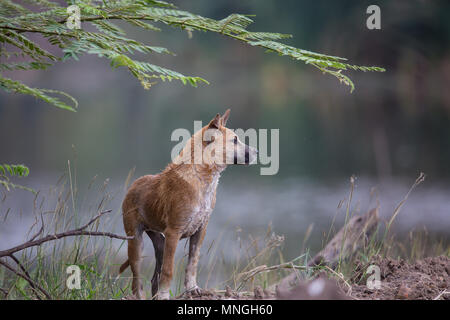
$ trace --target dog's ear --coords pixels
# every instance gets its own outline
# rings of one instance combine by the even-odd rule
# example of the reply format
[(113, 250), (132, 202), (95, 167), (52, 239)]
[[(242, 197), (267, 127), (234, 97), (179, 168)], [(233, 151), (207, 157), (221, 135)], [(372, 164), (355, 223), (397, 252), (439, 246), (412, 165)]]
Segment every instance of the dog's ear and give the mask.
[(221, 118), (222, 125), (225, 126), (226, 126), (226, 124), (230, 114), (230, 109), (227, 109), (226, 111)]
[(210, 122), (208, 126), (208, 128), (213, 128), (218, 129), (221, 125), (221, 118), (220, 114), (217, 114)]

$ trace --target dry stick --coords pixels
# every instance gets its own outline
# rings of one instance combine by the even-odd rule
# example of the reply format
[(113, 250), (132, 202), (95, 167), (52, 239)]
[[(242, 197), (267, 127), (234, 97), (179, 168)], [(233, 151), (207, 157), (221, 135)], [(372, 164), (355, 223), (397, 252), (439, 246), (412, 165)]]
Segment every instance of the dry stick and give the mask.
[(8, 296), (9, 292), (9, 291), (5, 289), (0, 287), (0, 292), (2, 292), (5, 296), (6, 298)]
[[(19, 266), (22, 271), (27, 277), (31, 279), (31, 277), (27, 270), (26, 269), (20, 261), (12, 254), (9, 257)], [(30, 285), (34, 291), (34, 292), (36, 295), (37, 299), (41, 300), (40, 296), (37, 293), (37, 289), (34, 283), (35, 282), (30, 282), (29, 281)]]
[(28, 241), (22, 244), (12, 248), (6, 250), (0, 251), (0, 257), (9, 256), (14, 253), (25, 249), (30, 247), (37, 246), (49, 241), (55, 240), (66, 237), (73, 236), (89, 235), (92, 236), (104, 236), (124, 240), (130, 240), (135, 237), (121, 236), (108, 232), (88, 231), (84, 230), (106, 213), (113, 211), (111, 210), (107, 210), (102, 212), (93, 218), (86, 224), (80, 228), (59, 233), (52, 235), (48, 235), (42, 238), (36, 240)]
[(337, 272), (331, 268), (327, 266), (325, 266), (325, 270), (326, 269), (336, 276), (349, 288), (347, 292), (347, 295), (351, 295), (352, 287), (345, 279), (343, 274)]
[(24, 279), (28, 282), (29, 282), (31, 286), (37, 287), (46, 297), (46, 298), (50, 300), (52, 299), (48, 292), (36, 283), (29, 277), (25, 274), (21, 273), (11, 266), (5, 261), (1, 259), (0, 260), (0, 264), (2, 265), (14, 273), (18, 276)]
[[(21, 263), (13, 254), (17, 252), (33, 246), (38, 246), (46, 242), (59, 239), (64, 237), (85, 235), (96, 236), (106, 236), (111, 238), (115, 238), (123, 240), (130, 240), (135, 237), (121, 236), (108, 232), (88, 231), (84, 230), (87, 228), (105, 214), (110, 212), (113, 210), (106, 210), (93, 217), (88, 223), (77, 229), (71, 230), (64, 232), (46, 236), (40, 239), (34, 240), (37, 237), (43, 232), (43, 222), (40, 230), (28, 241), (20, 245), (6, 250), (0, 251), (0, 257), (9, 257), (15, 261), (23, 273), (21, 273), (2, 259), (0, 259), (0, 264), (14, 273), (18, 276), (26, 280), (34, 290), (36, 294), (37, 289), (42, 292), (47, 299), (51, 299), (50, 294), (44, 289), (31, 279), (29, 274)], [(37, 295), (36, 295), (39, 300), (41, 298)], [(2, 289), (4, 294), (6, 291)]]
[(239, 288), (240, 288), (250, 279), (257, 275), (258, 273), (272, 271), (282, 269), (307, 270), (308, 268), (309, 267), (305, 266), (294, 265), (292, 261), (285, 263), (268, 267), (266, 265), (262, 265), (255, 268), (247, 272), (242, 273), (237, 276), (241, 277), (244, 277)]
[(444, 295), (449, 295), (450, 293), (450, 291), (444, 290), (440, 293), (440, 294), (433, 299), (434, 300), (438, 300)]

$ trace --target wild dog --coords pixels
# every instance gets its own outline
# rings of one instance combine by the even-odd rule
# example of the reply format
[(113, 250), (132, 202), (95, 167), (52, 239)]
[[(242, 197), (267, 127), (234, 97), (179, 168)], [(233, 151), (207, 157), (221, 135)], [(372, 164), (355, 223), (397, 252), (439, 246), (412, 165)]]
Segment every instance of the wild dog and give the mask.
[[(257, 158), (257, 150), (241, 142), (233, 131), (225, 127), (230, 113), (229, 108), (222, 117), (218, 113), (209, 123), (191, 137), (177, 157), (161, 173), (154, 175), (146, 175), (137, 179), (130, 187), (124, 199), (122, 206), (124, 228), (127, 235), (134, 238), (128, 241), (128, 259), (120, 268), (119, 275), (130, 265), (133, 276), (132, 281), (132, 293), (138, 299), (145, 299), (141, 282), (140, 266), (143, 246), (142, 232), (146, 232), (152, 241), (154, 247), (156, 262), (154, 273), (151, 280), (153, 297), (160, 299), (168, 299), (170, 286), (173, 275), (174, 257), (177, 245), (180, 239), (189, 238), (189, 253), (185, 276), (185, 284), (186, 292), (201, 293), (201, 289), (197, 286), (197, 267), (200, 250), (206, 231), (207, 224), (216, 201), (216, 190), (220, 175), (228, 164), (250, 164)], [(200, 162), (198, 152), (200, 149)]]

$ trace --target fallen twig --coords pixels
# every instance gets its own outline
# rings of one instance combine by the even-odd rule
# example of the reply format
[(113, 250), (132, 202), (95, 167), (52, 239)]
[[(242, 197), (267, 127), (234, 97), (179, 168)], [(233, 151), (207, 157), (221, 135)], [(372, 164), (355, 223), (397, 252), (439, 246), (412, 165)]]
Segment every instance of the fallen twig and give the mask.
[(7, 295), (8, 297), (9, 291), (5, 289), (0, 287), (0, 292), (4, 294), (6, 299)]
[(334, 270), (328, 266), (325, 266), (325, 270), (326, 269), (330, 272), (336, 276), (348, 287), (347, 294), (347, 295), (351, 295), (352, 290), (352, 286), (346, 281), (344, 275), (341, 273), (339, 273)]
[[(36, 234), (33, 235), (30, 240), (12, 248), (0, 251), (0, 258), (5, 257), (9, 257), (18, 265), (22, 272), (21, 272), (9, 264), (4, 259), (0, 259), (0, 265), (3, 265), (7, 269), (24, 279), (28, 282), (36, 295), (37, 299), (42, 299), (38, 292), (41, 292), (47, 299), (51, 299), (50, 294), (43, 288), (36, 283), (31, 277), (24, 266), (13, 254), (30, 247), (38, 246), (44, 243), (66, 237), (87, 235), (92, 236), (102, 236), (124, 240), (130, 240), (134, 237), (122, 236), (108, 232), (90, 231), (86, 230), (87, 228), (105, 214), (110, 212), (113, 210), (107, 210), (101, 212), (90, 220), (89, 222), (79, 228), (63, 232), (45, 236), (41, 238), (35, 239), (42, 234), (44, 229), (44, 223), (41, 215), (41, 227)], [(0, 288), (0, 291), (6, 295), (9, 293), (7, 290)]]
[(44, 289), (36, 283), (28, 276), (25, 274), (18, 271), (7, 263), (7, 262), (1, 259), (0, 260), (0, 264), (2, 265), (14, 273), (18, 276), (24, 279), (28, 282), (29, 282), (32, 287), (35, 288), (36, 288), (44, 294), (47, 299), (51, 300), (51, 297), (49, 293)]
[(87, 235), (92, 236), (104, 236), (124, 240), (130, 240), (134, 237), (122, 236), (118, 235), (108, 232), (90, 231), (84, 230), (97, 220), (103, 215), (107, 213), (111, 212), (111, 210), (107, 210), (99, 213), (98, 215), (93, 218), (86, 224), (80, 228), (68, 231), (46, 236), (42, 238), (35, 240), (31, 240), (24, 243), (15, 247), (5, 250), (0, 251), (0, 257), (10, 256), (12, 254), (30, 247), (37, 246), (49, 241), (55, 240), (66, 237), (75, 236)]
[(250, 279), (262, 272), (267, 272), (282, 269), (306, 270), (310, 267), (304, 266), (294, 265), (292, 261), (285, 263), (268, 267), (266, 265), (262, 265), (255, 268), (246, 272), (239, 274), (238, 277), (243, 277), (243, 278), (240, 285), (239, 284), (238, 290), (243, 287), (244, 284)]
[[(12, 254), (9, 257), (15, 262), (26, 276), (30, 279), (31, 279), (31, 277), (26, 269), (20, 261)], [(36, 295), (37, 299), (41, 300), (39, 295), (37, 293), (37, 289), (34, 283), (34, 281), (31, 281), (31, 282), (27, 280), (32, 288), (33, 290), (34, 288), (34, 292)]]
[(444, 295), (446, 295), (450, 294), (450, 291), (445, 290), (443, 291), (437, 296), (432, 300), (438, 300)]

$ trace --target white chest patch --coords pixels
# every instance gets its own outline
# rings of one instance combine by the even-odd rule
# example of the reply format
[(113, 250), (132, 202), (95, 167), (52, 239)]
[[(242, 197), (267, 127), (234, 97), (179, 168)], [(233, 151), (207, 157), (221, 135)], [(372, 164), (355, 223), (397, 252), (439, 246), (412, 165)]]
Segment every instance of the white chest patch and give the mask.
[(192, 235), (202, 226), (208, 221), (211, 213), (213, 209), (213, 201), (218, 182), (220, 176), (218, 175), (213, 178), (213, 180), (206, 188), (202, 195), (198, 205), (193, 209), (187, 225), (185, 229), (184, 237), (188, 237)]

